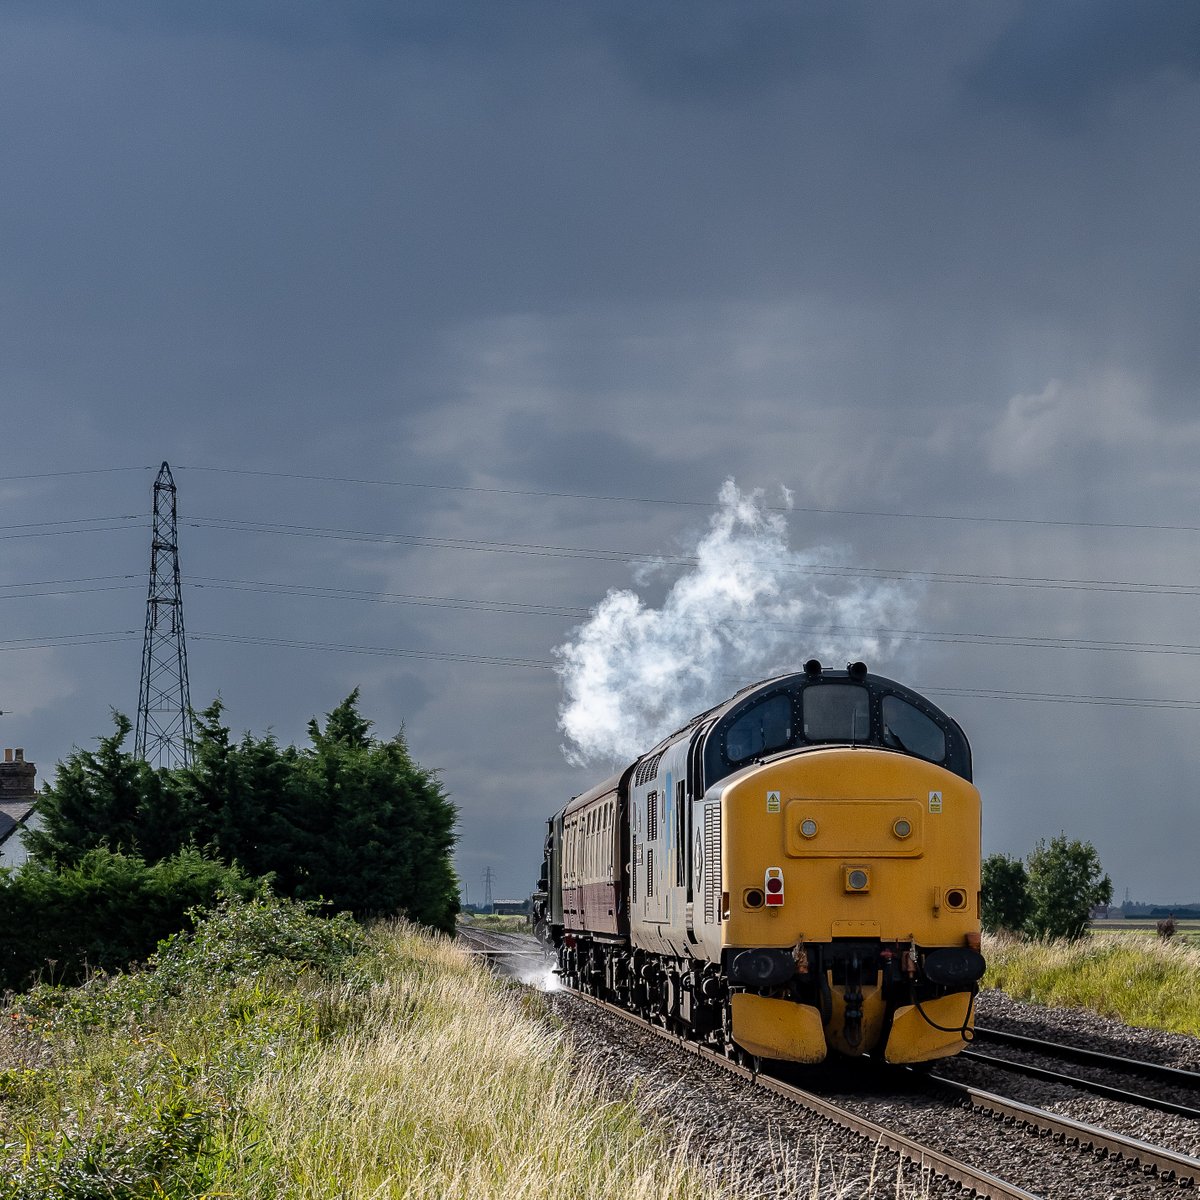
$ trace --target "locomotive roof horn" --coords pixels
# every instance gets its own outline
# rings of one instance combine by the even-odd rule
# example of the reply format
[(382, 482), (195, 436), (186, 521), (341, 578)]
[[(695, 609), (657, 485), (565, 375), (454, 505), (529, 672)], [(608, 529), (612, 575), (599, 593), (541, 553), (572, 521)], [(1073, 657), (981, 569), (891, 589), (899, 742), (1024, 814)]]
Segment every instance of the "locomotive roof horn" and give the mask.
[(823, 670), (821, 662), (817, 659), (813, 658), (804, 663), (804, 672), (807, 676), (814, 677), (820, 676)]
[(847, 670), (850, 677), (857, 681), (861, 681), (865, 679), (868, 673), (867, 665), (861, 661), (847, 663)]

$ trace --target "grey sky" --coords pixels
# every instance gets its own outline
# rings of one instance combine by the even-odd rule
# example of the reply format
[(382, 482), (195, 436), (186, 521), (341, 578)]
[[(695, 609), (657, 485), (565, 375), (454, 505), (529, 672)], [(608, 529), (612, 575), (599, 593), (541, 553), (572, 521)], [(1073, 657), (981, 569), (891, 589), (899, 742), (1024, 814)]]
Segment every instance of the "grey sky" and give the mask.
[[(6, 477), (122, 466), (139, 470), (0, 481), (5, 525), (120, 516), (89, 534), (4, 528), (3, 639), (134, 631), (127, 640), (0, 652), (0, 732), (48, 771), (71, 748), (108, 731), (108, 707), (135, 710), (152, 481), (162, 458), (176, 469), (194, 701), (222, 694), (234, 726), (294, 739), (357, 684), (381, 735), (404, 725), (417, 758), (439, 769), (462, 814), (461, 874), (474, 896), (488, 864), (505, 893), (526, 894), (534, 877), (540, 818), (602, 773), (569, 767), (559, 751), (557, 678), (545, 669), (207, 640), (207, 635), (546, 661), (584, 612), (633, 576), (617, 558), (511, 552), (514, 544), (667, 555), (696, 542), (721, 484), (794, 490), (793, 547), (828, 547), (859, 567), (1016, 578), (915, 584), (911, 628), (957, 640), (904, 640), (872, 667), (928, 689), (968, 730), (985, 799), (985, 849), (1022, 853), (1060, 830), (1095, 841), (1119, 891), (1170, 902), (1200, 898), (1193, 861), (1200, 836), (1195, 731), (1200, 711), (946, 695), (946, 689), (1200, 701), (1198, 595), (1131, 590), (1148, 582), (1197, 588), (1200, 167), (1200, 12), (1194, 4), (360, 4), (8, 5), (0, 16), (0, 370)], [(398, 601), (398, 594), (543, 607), (526, 613)], [(423, 544), (313, 534), (314, 529), (425, 537)], [(703, 502), (650, 504), (519, 493), (569, 493)], [(1006, 519), (988, 522), (819, 512), (812, 509)], [(273, 477), (269, 474), (389, 481), (388, 485)], [(819, 649), (799, 632), (795, 662)], [(104, 576), (89, 584), (8, 587)]]

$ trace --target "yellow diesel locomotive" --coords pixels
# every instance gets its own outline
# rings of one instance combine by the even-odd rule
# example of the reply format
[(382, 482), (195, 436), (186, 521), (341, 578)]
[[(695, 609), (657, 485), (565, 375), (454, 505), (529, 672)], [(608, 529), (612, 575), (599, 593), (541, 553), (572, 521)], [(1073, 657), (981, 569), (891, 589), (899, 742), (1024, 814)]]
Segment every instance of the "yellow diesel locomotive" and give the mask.
[(547, 822), (544, 864), (534, 909), (539, 934), (554, 948), (563, 982), (631, 1009), (697, 1040), (742, 1055), (815, 1064), (834, 1052), (910, 1064), (955, 1054), (970, 1036), (975, 992), (985, 964), (979, 951), (980, 797), (972, 782), (970, 745), (958, 724), (921, 695), (856, 663), (836, 672), (813, 660), (802, 671), (757, 683), (696, 718), (605, 782), (575, 798)]

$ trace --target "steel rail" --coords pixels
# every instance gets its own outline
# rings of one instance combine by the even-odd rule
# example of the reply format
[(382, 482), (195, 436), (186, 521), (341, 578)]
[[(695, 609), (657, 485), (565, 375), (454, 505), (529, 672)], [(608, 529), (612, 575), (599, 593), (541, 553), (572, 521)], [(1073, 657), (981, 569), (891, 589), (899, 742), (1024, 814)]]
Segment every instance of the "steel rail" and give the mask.
[(1176, 1103), (1162, 1098), (1150, 1096), (1082, 1077), (1069, 1075), (1051, 1069), (971, 1050), (962, 1050), (959, 1056), (1004, 1070), (1067, 1086), (1126, 1103), (1130, 1103), (1194, 1119), (1200, 1119), (1200, 1108)]
[(805, 1109), (827, 1121), (884, 1147), (921, 1168), (948, 1179), (988, 1200), (1040, 1200), (1036, 1195), (987, 1172), (980, 1170), (804, 1090), (743, 1066), (710, 1049), (654, 1024), (635, 1014), (570, 987), (570, 994), (608, 1013), (656, 1035), (705, 1061), (712, 1063)]
[(535, 957), (540, 955), (540, 948), (535, 945), (531, 946), (504, 948), (498, 947), (491, 939), (507, 936), (501, 931), (480, 930), (467, 927), (460, 927), (455, 931), (459, 939), (475, 943), (464, 951), (473, 955), (486, 956)]
[(1125, 1162), (1140, 1165), (1156, 1174), (1165, 1182), (1176, 1182), (1195, 1185), (1200, 1182), (1200, 1160), (1155, 1146), (1111, 1131), (1092, 1126), (937, 1075), (928, 1075), (929, 1081), (958, 1094), (974, 1107), (1006, 1121), (1013, 1121), (1031, 1129), (1049, 1133), (1084, 1150), (1090, 1149)]
[[(456, 934), (460, 939), (472, 941), (483, 948), (499, 950), (495, 943), (507, 941), (512, 948), (503, 952), (540, 956), (544, 956), (544, 950), (540, 944), (528, 941), (528, 935), (514, 934), (503, 931), (484, 930), (460, 925), (456, 930)], [(513, 939), (519, 939), (517, 944), (513, 946)]]
[(1200, 1073), (1141, 1060), (1130, 1059), (1080, 1047), (1057, 1043), (976, 1025), (974, 1031), (976, 1039), (992, 1041), (1080, 1063), (1137, 1073), (1164, 1082), (1200, 1090)]

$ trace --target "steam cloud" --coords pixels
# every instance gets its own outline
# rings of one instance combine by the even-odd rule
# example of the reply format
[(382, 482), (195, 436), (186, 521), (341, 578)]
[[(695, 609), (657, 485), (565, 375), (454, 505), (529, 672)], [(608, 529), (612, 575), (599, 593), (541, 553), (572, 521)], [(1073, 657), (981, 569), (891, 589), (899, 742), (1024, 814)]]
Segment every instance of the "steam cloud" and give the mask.
[[(752, 681), (795, 669), (812, 656), (839, 667), (850, 658), (878, 659), (889, 642), (879, 629), (903, 623), (915, 600), (910, 586), (822, 572), (845, 554), (825, 546), (797, 552), (788, 548), (786, 515), (766, 508), (762, 490), (742, 493), (731, 478), (720, 488), (720, 507), (659, 608), (648, 607), (633, 590), (611, 590), (567, 642), (554, 650), (564, 687), (558, 726), (567, 739), (563, 754), (576, 766), (599, 761), (629, 761), (691, 718)], [(671, 568), (672, 560), (663, 560), (641, 571), (638, 583)], [(791, 508), (791, 495), (784, 489), (785, 506)]]

